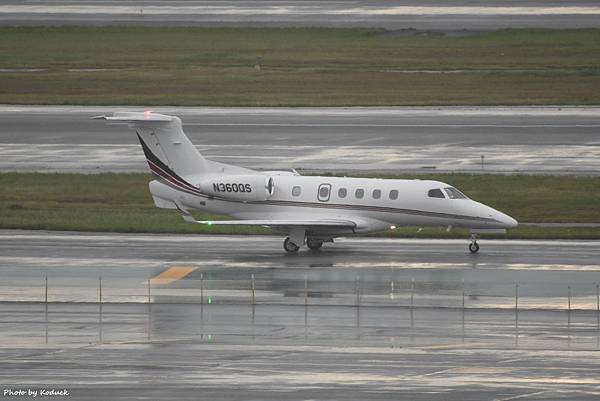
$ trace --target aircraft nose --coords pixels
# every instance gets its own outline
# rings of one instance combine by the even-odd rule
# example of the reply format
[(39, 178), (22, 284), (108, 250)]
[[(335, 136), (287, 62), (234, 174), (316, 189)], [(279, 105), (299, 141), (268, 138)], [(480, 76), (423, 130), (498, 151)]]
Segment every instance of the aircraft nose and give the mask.
[(518, 227), (518, 223), (515, 219), (510, 216), (500, 212), (497, 212), (497, 220), (499, 220), (503, 225), (505, 229), (514, 228)]
[(473, 202), (472, 204), (476, 209), (478, 215), (484, 217), (491, 219), (488, 226), (490, 228), (509, 229), (518, 227), (518, 223), (515, 219), (510, 216), (499, 211), (491, 207), (477, 202)]

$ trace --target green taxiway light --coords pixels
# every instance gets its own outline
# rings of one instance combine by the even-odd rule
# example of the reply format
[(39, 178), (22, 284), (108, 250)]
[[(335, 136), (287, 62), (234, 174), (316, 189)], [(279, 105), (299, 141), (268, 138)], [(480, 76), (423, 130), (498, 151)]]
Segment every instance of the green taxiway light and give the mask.
[(212, 296), (211, 298), (209, 295), (208, 300), (208, 304), (212, 304), (213, 302)]

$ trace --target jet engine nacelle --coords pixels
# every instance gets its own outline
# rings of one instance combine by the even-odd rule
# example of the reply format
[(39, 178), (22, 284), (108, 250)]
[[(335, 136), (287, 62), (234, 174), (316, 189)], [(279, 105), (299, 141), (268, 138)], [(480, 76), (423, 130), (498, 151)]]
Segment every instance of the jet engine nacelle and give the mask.
[(207, 179), (199, 183), (200, 190), (206, 194), (219, 198), (246, 201), (265, 201), (273, 195), (275, 189), (274, 178), (264, 175), (226, 175), (224, 176), (216, 176), (213, 178)]

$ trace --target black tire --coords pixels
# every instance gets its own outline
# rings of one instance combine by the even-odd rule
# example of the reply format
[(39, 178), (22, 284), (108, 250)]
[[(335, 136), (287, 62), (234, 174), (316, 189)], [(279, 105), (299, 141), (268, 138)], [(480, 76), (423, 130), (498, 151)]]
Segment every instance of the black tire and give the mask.
[(323, 245), (323, 241), (317, 239), (313, 239), (309, 238), (306, 243), (308, 248), (312, 250), (319, 250)]
[(477, 242), (473, 242), (469, 244), (469, 251), (474, 254), (478, 252), (480, 248)]
[(289, 253), (297, 253), (300, 248), (300, 247), (291, 241), (289, 237), (287, 237), (284, 241), (283, 246), (286, 252)]

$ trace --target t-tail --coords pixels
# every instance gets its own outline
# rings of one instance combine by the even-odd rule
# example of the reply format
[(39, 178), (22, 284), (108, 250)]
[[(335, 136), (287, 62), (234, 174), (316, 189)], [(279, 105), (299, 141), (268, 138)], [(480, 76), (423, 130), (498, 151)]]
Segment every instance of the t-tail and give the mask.
[(181, 176), (211, 172), (207, 160), (202, 156), (184, 133), (181, 121), (178, 117), (149, 112), (117, 112), (110, 116), (104, 116), (92, 117), (96, 119), (105, 119), (112, 122), (128, 124), (137, 134), (152, 173), (159, 174), (167, 173), (161, 168), (165, 168)]
[[(211, 161), (204, 158), (183, 132), (181, 119), (177, 117), (147, 111), (145, 112), (116, 112), (111, 116), (97, 116), (92, 119), (104, 119), (111, 122), (127, 124), (130, 128), (136, 131), (139, 140), (150, 170), (158, 182), (180, 192), (201, 197), (207, 197), (206, 193), (200, 189), (198, 183), (216, 175), (221, 176), (235, 174), (254, 174), (253, 170)], [(156, 205), (163, 208), (178, 208), (177, 200), (170, 195), (165, 197), (163, 188), (151, 182), (150, 189)]]

